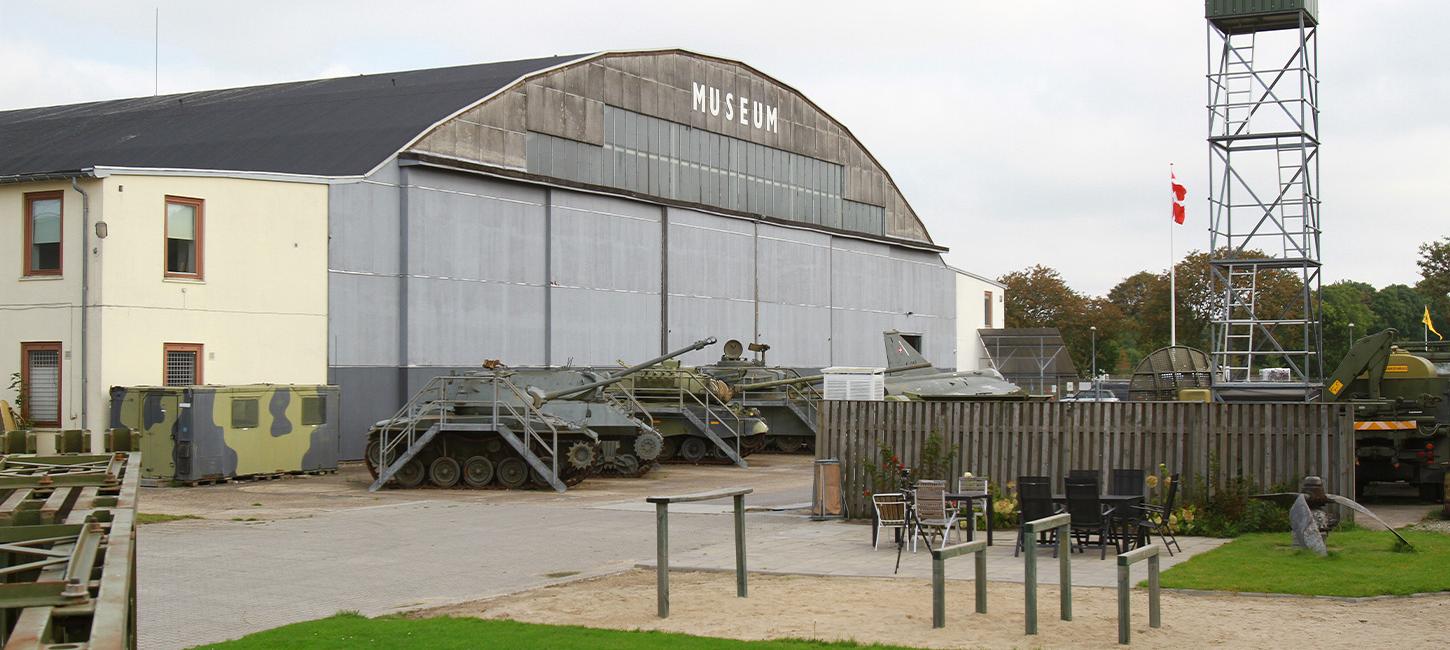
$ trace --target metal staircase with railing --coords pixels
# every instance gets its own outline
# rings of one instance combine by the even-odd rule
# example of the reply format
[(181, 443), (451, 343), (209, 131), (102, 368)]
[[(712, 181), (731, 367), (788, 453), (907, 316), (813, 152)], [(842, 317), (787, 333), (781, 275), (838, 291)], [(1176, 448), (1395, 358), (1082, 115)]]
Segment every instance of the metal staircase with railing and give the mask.
[[(380, 489), (432, 442), (438, 434), (445, 432), (495, 433), (515, 451), (533, 471), (559, 493), (567, 489), (558, 472), (558, 427), (534, 405), (532, 399), (504, 375), (494, 374), (484, 376), (441, 376), (433, 378), (388, 420), (389, 425), (381, 430), (375, 463), (379, 470), (378, 477), (369, 487), (370, 492)], [(456, 414), (461, 407), (488, 411), (486, 416), (469, 416), (466, 420)], [(487, 395), (487, 399), (467, 398), (468, 393)], [(513, 396), (514, 400), (500, 399), (500, 395)], [(403, 425), (397, 429), (392, 426), (399, 423)]]

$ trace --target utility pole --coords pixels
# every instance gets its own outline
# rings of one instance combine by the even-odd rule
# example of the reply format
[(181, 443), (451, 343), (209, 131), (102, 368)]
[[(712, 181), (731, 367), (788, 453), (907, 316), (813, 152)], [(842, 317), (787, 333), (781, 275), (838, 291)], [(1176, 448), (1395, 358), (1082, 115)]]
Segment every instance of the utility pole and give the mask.
[(1100, 394), (1098, 386), (1098, 377), (1096, 361), (1096, 332), (1097, 328), (1094, 326), (1090, 326), (1091, 340), (1091, 367), (1093, 392), (1095, 401), (1100, 400)]

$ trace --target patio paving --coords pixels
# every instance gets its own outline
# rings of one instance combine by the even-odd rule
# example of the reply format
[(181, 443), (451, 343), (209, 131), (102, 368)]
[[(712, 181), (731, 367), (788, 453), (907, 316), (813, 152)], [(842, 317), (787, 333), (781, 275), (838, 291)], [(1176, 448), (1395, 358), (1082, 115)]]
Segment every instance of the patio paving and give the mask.
[[(895, 571), (897, 551), (889, 532), (884, 533), (881, 548), (875, 551), (870, 543), (871, 527), (865, 524), (835, 521), (802, 521), (795, 525), (747, 526), (747, 567), (752, 572), (832, 576), (931, 578), (931, 555), (924, 547), (914, 553), (908, 548), (902, 553), (900, 569)], [(729, 522), (721, 521), (721, 542), (671, 553), (670, 570), (734, 571), (734, 541), (729, 536)], [(1116, 563), (1111, 545), (1105, 559), (1100, 559), (1100, 551), (1094, 546), (1072, 554), (1071, 564), (1073, 585), (1111, 587), (1116, 586)], [(1026, 557), (1014, 557), (1015, 531), (995, 531), (993, 546), (988, 549), (987, 574), (989, 581), (1024, 582)], [(1198, 554), (1216, 548), (1230, 540), (1179, 536), (1182, 552), (1162, 556), (1161, 567), (1165, 570)], [(1040, 584), (1058, 584), (1058, 567), (1051, 548), (1039, 546), (1038, 575)], [(972, 580), (974, 570), (970, 556), (962, 556), (947, 562), (947, 579)], [(1146, 576), (1146, 565), (1134, 567), (1135, 581)], [(647, 560), (637, 566), (654, 569), (655, 560)], [(747, 521), (760, 521), (754, 516), (748, 516)]]

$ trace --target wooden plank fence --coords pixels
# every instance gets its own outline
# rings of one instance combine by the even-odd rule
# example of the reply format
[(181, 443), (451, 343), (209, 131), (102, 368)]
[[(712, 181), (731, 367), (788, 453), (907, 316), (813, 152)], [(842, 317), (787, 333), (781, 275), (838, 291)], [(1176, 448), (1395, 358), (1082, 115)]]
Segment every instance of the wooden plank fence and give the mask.
[(1181, 490), (1195, 490), (1201, 477), (1211, 486), (1241, 476), (1262, 487), (1298, 482), (1305, 474), (1321, 475), (1332, 492), (1352, 493), (1354, 482), (1354, 434), (1352, 409), (1342, 405), (1311, 403), (1226, 404), (1170, 402), (911, 402), (824, 401), (821, 410), (816, 445), (817, 458), (838, 458), (842, 462), (847, 502), (853, 516), (870, 515), (866, 464), (879, 462), (879, 445), (889, 446), (908, 467), (918, 465), (928, 434), (939, 433), (945, 443), (959, 448), (949, 467), (954, 477), (968, 470), (1001, 486), (1021, 475), (1050, 475), (1057, 486), (1070, 469), (1101, 469), (1105, 481), (1111, 469), (1136, 468), (1154, 472), (1160, 464), (1183, 477)]

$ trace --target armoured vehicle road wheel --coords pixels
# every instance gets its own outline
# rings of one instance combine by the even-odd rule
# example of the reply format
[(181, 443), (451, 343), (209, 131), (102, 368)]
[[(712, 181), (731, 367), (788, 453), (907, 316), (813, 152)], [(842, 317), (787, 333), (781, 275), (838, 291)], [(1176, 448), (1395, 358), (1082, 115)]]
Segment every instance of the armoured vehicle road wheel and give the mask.
[(415, 488), (421, 484), (425, 476), (425, 469), (422, 463), (418, 459), (414, 458), (405, 463), (393, 476), (399, 487), (406, 488)]
[(662, 441), (661, 450), (658, 458), (663, 461), (673, 460), (678, 452), (679, 446), (679, 442), (677, 438), (671, 437), (666, 438)]
[(494, 464), (487, 458), (483, 456), (474, 456), (467, 459), (462, 466), (462, 480), (471, 487), (483, 487), (491, 483), (494, 477)]
[(451, 488), (459, 482), (461, 473), (459, 461), (447, 456), (443, 456), (434, 460), (429, 467), (429, 480), (438, 487)]
[(656, 434), (647, 432), (636, 437), (634, 441), (634, 450), (639, 459), (647, 461), (656, 459), (660, 456), (663, 445), (663, 438)]
[(697, 462), (703, 459), (706, 455), (708, 451), (705, 439), (694, 437), (688, 437), (680, 442), (679, 451), (679, 455), (685, 460), (691, 462)]
[(639, 472), (640, 462), (635, 456), (628, 454), (615, 456), (614, 463), (615, 470), (620, 474), (626, 476), (636, 476)]
[(496, 465), (496, 472), (499, 483), (510, 489), (516, 489), (525, 485), (529, 476), (529, 469), (525, 461), (517, 457), (510, 457), (502, 460)]
[(568, 448), (566, 455), (567, 460), (569, 464), (576, 469), (582, 470), (587, 469), (593, 465), (595, 461), (595, 452), (593, 446), (584, 442), (577, 442)]

